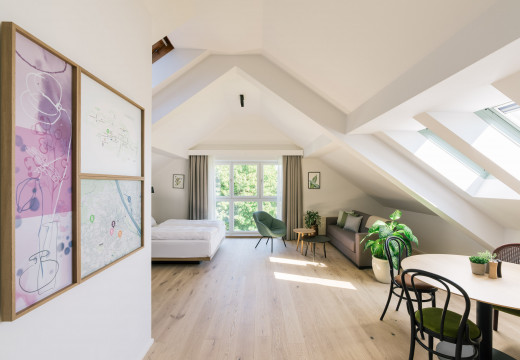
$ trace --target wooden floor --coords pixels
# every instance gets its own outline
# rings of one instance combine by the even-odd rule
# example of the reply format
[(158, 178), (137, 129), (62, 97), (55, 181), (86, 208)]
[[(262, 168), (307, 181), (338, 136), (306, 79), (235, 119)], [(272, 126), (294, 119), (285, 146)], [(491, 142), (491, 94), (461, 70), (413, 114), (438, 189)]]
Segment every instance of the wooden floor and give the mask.
[[(379, 320), (388, 292), (388, 285), (375, 282), (371, 270), (359, 270), (333, 247), (327, 247), (327, 259), (323, 258), (322, 246), (317, 248), (316, 263), (312, 263), (312, 256), (305, 257), (295, 250), (296, 242), (288, 241), (285, 249), (281, 240), (274, 240), (274, 254), (264, 242), (254, 249), (257, 239), (226, 239), (212, 261), (199, 264), (153, 264), (152, 269), (152, 332), (155, 342), (145, 359), (153, 360), (168, 359), (263, 359), (408, 359), (409, 339), (409, 319), (404, 306), (397, 313), (395, 298), (383, 322)], [(499, 332), (494, 332), (494, 346), (520, 360), (520, 319), (506, 314), (501, 314)], [(427, 359), (426, 351), (417, 346), (415, 360)], [(475, 320), (474, 303), (470, 317)], [(463, 303), (457, 298), (459, 307)]]

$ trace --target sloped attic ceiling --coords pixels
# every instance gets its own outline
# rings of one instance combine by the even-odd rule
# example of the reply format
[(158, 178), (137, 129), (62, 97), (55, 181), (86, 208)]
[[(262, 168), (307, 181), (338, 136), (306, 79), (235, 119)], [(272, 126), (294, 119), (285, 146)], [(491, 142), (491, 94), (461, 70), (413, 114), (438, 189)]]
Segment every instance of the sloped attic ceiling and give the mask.
[[(416, 131), (422, 127), (412, 117), (426, 111), (441, 111), (451, 101), (450, 110), (461, 108), (461, 98), (479, 86), (488, 85), (520, 69), (514, 62), (516, 50), (500, 49), (520, 38), (520, 26), (513, 19), (520, 10), (520, 3), (513, 1), (486, 1), (466, 7), (471, 2), (449, 2), (403, 1), (383, 14), (378, 11), (385, 8), (381, 2), (374, 18), (365, 16), (364, 7), (357, 2), (331, 1), (320, 5), (319, 11), (306, 3), (294, 10), (300, 17), (288, 11), (273, 14), (274, 9), (286, 11), (289, 2), (252, 1), (262, 4), (261, 29), (257, 27), (258, 15), (232, 10), (235, 1), (226, 1), (223, 10), (213, 9), (208, 14), (202, 1), (195, 6), (198, 10), (170, 34), (180, 52), (164, 58), (163, 69), (183, 54), (181, 46), (202, 48), (192, 52), (192, 61), (185, 61), (175, 74), (166, 74), (153, 100), (154, 146), (165, 146), (182, 156), (202, 142), (210, 144), (207, 139), (231, 122), (236, 113), (236, 80), (226, 79), (234, 66), (238, 67), (243, 86), (250, 86), (259, 107), (254, 111), (256, 116), (281, 132), (309, 155), (319, 157), (384, 205), (399, 203), (414, 211), (427, 213), (431, 211), (458, 226), (487, 248), (502, 244), (508, 231), (520, 228), (504, 219), (500, 213), (490, 213), (465, 197), (401, 154), (399, 146), (383, 142), (373, 135), (381, 131)], [(346, 162), (337, 161), (333, 154), (338, 151), (358, 158), (355, 177)], [(244, 34), (254, 34), (248, 38), (225, 36), (230, 28), (227, 24), (245, 26)], [(351, 13), (363, 18), (362, 26), (358, 20), (345, 21)], [(174, 150), (171, 146), (172, 139), (186, 143)], [(258, 52), (263, 55), (236, 56), (241, 52)], [(395, 35), (391, 38), (372, 36), (385, 32)], [(309, 32), (308, 27), (319, 35), (300, 36)], [(360, 46), (368, 43), (380, 52)], [(251, 21), (233, 22), (239, 16)], [(507, 208), (520, 210), (517, 202)], [(352, 44), (345, 42), (353, 36)], [(156, 141), (156, 133), (163, 138)], [(231, 55), (214, 55), (223, 52)], [(305, 25), (300, 19), (309, 20)]]

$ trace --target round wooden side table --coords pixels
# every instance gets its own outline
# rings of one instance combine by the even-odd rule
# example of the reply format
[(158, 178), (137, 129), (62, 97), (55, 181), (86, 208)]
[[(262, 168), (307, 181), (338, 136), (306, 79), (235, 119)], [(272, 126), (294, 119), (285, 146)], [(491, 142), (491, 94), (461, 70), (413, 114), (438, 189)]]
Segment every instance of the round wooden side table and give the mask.
[(298, 247), (300, 244), (301, 250), (302, 255), (303, 253), (303, 244), (304, 238), (306, 235), (309, 236), (315, 233), (315, 231), (314, 229), (302, 228), (295, 228), (293, 231), (298, 234), (296, 250), (298, 251)]

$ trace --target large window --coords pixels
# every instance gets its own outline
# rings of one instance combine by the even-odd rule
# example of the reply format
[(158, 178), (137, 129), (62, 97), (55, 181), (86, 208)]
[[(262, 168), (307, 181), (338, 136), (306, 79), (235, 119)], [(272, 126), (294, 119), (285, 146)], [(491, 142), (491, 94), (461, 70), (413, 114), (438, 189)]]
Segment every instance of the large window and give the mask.
[(264, 162), (215, 162), (216, 188), (216, 217), (225, 222), (228, 233), (240, 233), (257, 231), (252, 215), (256, 211), (263, 210), (275, 217), (280, 217), (278, 212), (279, 206), (278, 200), (280, 180), (279, 165), (275, 162), (262, 161)]

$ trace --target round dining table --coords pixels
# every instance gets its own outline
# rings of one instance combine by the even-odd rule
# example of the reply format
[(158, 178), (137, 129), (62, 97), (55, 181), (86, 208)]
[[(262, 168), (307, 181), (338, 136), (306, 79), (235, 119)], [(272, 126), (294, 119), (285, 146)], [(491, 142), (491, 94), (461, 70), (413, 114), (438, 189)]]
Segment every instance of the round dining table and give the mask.
[[(470, 298), (476, 301), (476, 317), (477, 323), (482, 333), (482, 341), (480, 345), (480, 360), (503, 359), (514, 360), (514, 358), (493, 348), (493, 332), (492, 327), (493, 305), (496, 305), (513, 309), (520, 309), (520, 265), (506, 262), (502, 262), (502, 278), (494, 279), (489, 278), (487, 274), (483, 275), (476, 275), (472, 273), (468, 256), (445, 254), (423, 254), (408, 257), (402, 260), (402, 269), (420, 269), (440, 275), (453, 281), (462, 287), (467, 293)], [(424, 282), (429, 282), (433, 286), (439, 285), (430, 279), (421, 277)], [(455, 289), (451, 289), (456, 293)]]

